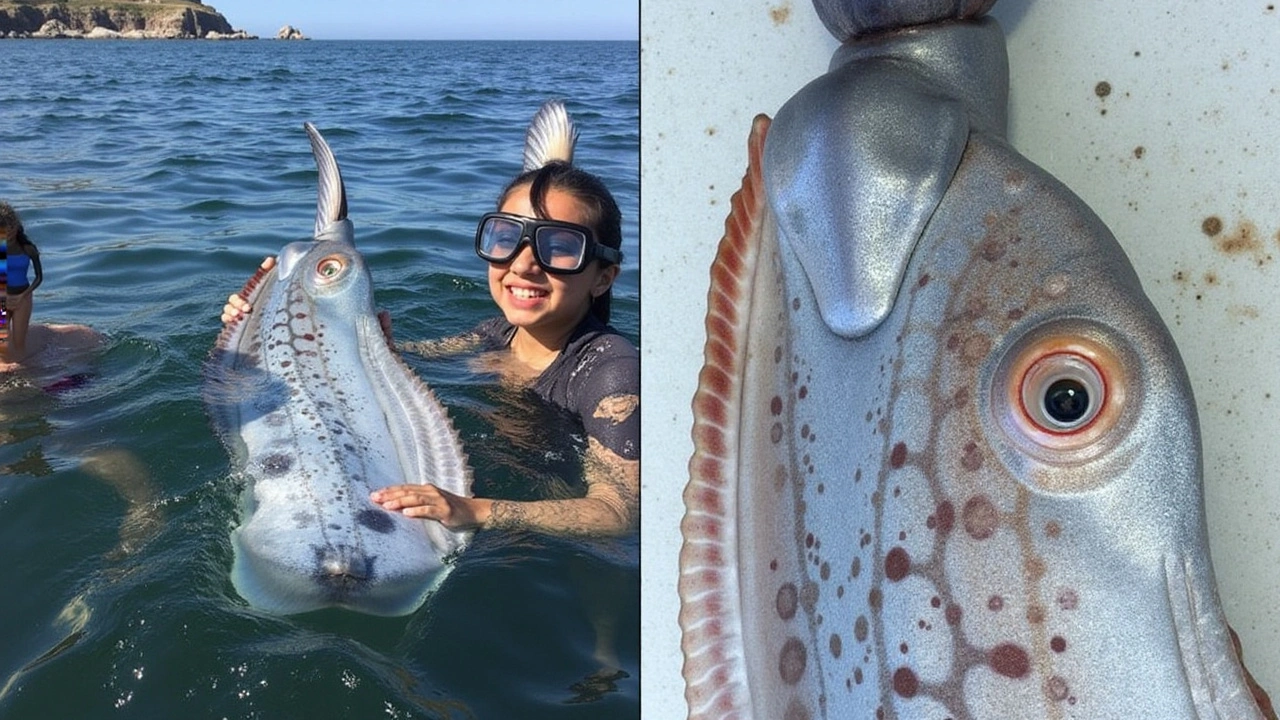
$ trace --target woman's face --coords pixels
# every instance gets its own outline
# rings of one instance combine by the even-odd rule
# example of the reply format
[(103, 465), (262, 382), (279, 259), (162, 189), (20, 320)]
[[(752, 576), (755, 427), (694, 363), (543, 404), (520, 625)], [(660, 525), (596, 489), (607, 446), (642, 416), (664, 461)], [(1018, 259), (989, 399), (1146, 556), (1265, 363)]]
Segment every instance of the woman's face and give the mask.
[[(593, 260), (580, 273), (569, 275), (548, 274), (535, 261), (532, 248), (526, 243), (509, 263), (489, 263), (488, 279), (491, 295), (510, 323), (526, 330), (568, 334), (589, 311), (592, 300), (609, 288), (618, 271), (616, 264), (605, 267)], [(585, 210), (574, 197), (562, 191), (552, 189), (544, 196), (548, 219), (587, 225)], [(536, 217), (530, 198), (528, 184), (514, 189), (500, 207), (499, 211), (531, 218)]]

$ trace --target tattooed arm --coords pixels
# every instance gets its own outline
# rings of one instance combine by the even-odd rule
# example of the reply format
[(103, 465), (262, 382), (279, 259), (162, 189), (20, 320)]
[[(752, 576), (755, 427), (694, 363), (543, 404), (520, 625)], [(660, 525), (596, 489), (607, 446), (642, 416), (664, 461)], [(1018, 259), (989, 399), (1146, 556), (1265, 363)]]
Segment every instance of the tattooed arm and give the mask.
[(639, 399), (638, 360), (634, 349), (628, 344), (609, 348), (616, 356), (592, 366), (589, 378), (579, 378), (583, 384), (576, 409), (588, 437), (583, 476), (588, 489), (584, 497), (564, 500), (518, 501), (460, 497), (426, 484), (401, 485), (374, 492), (370, 499), (386, 509), (412, 516), (434, 519), (452, 529), (476, 528), (523, 529), (565, 536), (617, 536), (634, 532), (639, 522)]
[[(443, 357), (471, 351), (480, 346), (482, 337), (473, 331), (458, 335), (428, 340), (396, 342), (394, 347), (401, 352), (412, 353), (428, 359)], [(390, 330), (388, 326), (384, 326), (384, 331), (390, 338)]]
[[(585, 497), (561, 500), (517, 501), (461, 497), (428, 484), (399, 485), (375, 491), (370, 498), (385, 509), (410, 516), (437, 520), (451, 529), (523, 529), (564, 536), (620, 536), (635, 531), (639, 517), (639, 458), (629, 459), (607, 448), (594, 437), (590, 437), (584, 460), (584, 474), (587, 490)], [(625, 420), (638, 409), (638, 397), (614, 396), (601, 401), (602, 409), (607, 403), (632, 408)]]

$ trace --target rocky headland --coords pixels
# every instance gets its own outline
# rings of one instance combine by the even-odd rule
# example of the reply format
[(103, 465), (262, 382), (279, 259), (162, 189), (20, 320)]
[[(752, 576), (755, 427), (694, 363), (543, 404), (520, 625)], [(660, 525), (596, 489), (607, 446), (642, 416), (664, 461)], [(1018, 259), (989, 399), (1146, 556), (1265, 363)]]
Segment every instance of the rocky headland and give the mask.
[(234, 29), (222, 14), (212, 7), (193, 0), (64, 0), (60, 2), (27, 2), (0, 0), (0, 38), (79, 38), (96, 39), (119, 38), (131, 39), (152, 38), (179, 39), (193, 38), (216, 39), (252, 39), (256, 36)]

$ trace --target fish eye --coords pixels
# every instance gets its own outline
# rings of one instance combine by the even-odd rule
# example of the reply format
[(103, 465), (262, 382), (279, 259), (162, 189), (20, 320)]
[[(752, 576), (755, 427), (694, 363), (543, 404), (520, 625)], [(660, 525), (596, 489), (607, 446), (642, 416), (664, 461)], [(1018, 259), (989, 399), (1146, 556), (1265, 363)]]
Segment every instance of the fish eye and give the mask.
[(989, 396), (994, 419), (1017, 454), (1056, 467), (1080, 466), (1099, 457), (1127, 437), (1141, 400), (1138, 364), (1124, 339), (1108, 328), (1088, 323), (1067, 321), (1033, 329), (1015, 341), (993, 369)]
[(336, 256), (329, 256), (322, 259), (317, 263), (316, 270), (317, 276), (322, 279), (331, 279), (340, 274), (345, 267), (345, 264), (342, 259)]
[(1031, 364), (1023, 377), (1021, 385), (1021, 408), (1027, 418), (1042, 430), (1051, 433), (1072, 433), (1084, 430), (1097, 416), (1106, 405), (1106, 384), (1097, 366), (1084, 355), (1068, 352), (1048, 354)]

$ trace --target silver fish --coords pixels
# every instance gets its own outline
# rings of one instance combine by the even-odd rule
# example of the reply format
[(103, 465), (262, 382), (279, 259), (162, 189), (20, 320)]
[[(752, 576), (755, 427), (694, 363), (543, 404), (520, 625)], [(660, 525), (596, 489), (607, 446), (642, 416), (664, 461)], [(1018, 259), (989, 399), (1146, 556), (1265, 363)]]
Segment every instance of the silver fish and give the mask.
[[(1218, 600), (1203, 513), (1200, 438), (1191, 388), (1177, 350), (1114, 237), (1081, 200), (1005, 142), (1007, 71), (1003, 34), (994, 20), (980, 18), (992, 2), (870, 3), (882, 14), (847, 11), (851, 4), (817, 0), (824, 22), (845, 41), (827, 74), (800, 90), (771, 121), (758, 116), (749, 145), (749, 167), (712, 267), (704, 364), (697, 392), (679, 584), (686, 695), (691, 718), (1261, 718), (1270, 704), (1244, 671)], [(928, 25), (912, 12), (939, 9)]]
[(343, 182), (331, 150), (310, 122), (306, 126), (320, 174), (314, 239), (285, 245), (273, 270), (252, 277), (241, 294), (255, 306), (253, 312), (223, 329), (208, 364), (205, 395), (210, 415), (246, 477), (241, 522), (232, 534), (235, 557), (231, 578), (239, 594), (257, 608), (288, 614), (335, 606), (378, 615), (402, 615), (415, 611), (451, 565), (445, 560), (463, 546), (469, 535), (448, 530), (439, 524), (385, 511), (368, 500), (370, 491), (393, 484), (429, 481), (454, 494), (470, 494), (471, 474), (457, 435), (442, 405), (388, 346), (377, 321), (370, 273), (355, 246)]

